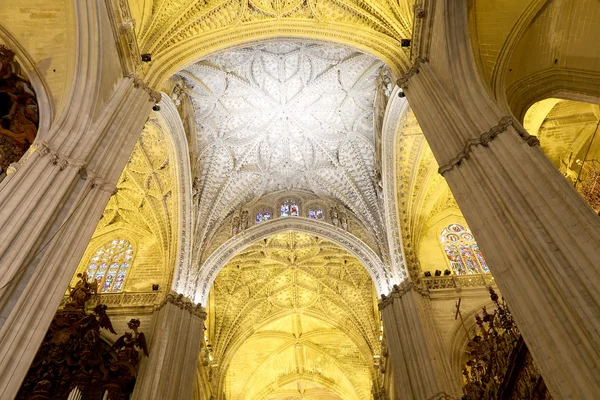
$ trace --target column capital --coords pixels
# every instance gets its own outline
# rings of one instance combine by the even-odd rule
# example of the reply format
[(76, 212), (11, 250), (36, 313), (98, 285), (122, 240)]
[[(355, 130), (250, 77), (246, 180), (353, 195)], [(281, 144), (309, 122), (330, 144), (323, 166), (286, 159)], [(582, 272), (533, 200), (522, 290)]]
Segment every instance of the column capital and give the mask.
[(417, 285), (413, 282), (408, 280), (398, 285), (393, 285), (393, 290), (387, 295), (382, 295), (379, 304), (379, 309), (382, 310), (394, 302), (394, 299), (403, 297), (407, 293), (413, 290), (418, 293), (425, 297), (429, 297), (430, 293), (428, 289), (421, 287)]
[(191, 315), (196, 316), (205, 321), (207, 315), (205, 309), (199, 304), (194, 304), (190, 299), (186, 298), (181, 294), (174, 292), (172, 292), (167, 294), (165, 298), (157, 307), (155, 311), (161, 310), (166, 304), (170, 303), (183, 310), (188, 311)]
[(134, 83), (134, 87), (138, 88), (142, 88), (149, 96), (149, 100), (155, 103), (160, 102), (161, 98), (161, 93), (158, 92), (149, 87), (138, 75), (134, 73), (126, 74), (126, 78), (132, 79)]
[(527, 133), (525, 129), (520, 126), (512, 116), (505, 116), (500, 119), (498, 123), (487, 131), (477, 137), (473, 137), (465, 140), (463, 148), (458, 154), (443, 165), (439, 167), (438, 172), (439, 174), (443, 175), (461, 163), (461, 160), (468, 159), (473, 147), (480, 145), (486, 146), (500, 134), (508, 130), (509, 127), (513, 127), (522, 139), (531, 146), (539, 145), (539, 141), (538, 138)]

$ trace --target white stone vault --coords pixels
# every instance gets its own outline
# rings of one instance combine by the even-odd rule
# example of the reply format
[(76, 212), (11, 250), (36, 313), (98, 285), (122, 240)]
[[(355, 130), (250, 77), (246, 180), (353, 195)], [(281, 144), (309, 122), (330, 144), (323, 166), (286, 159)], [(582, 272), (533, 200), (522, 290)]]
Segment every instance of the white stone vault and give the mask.
[(289, 217), (274, 220), (257, 225), (223, 243), (206, 261), (199, 270), (193, 298), (195, 303), (206, 305), (210, 289), (216, 277), (221, 269), (237, 254), (254, 243), (278, 233), (289, 231), (294, 231), (306, 233), (326, 239), (342, 247), (355, 256), (363, 265), (373, 280), (378, 296), (389, 293), (394, 283), (391, 269), (383, 263), (376, 253), (357, 237), (346, 231), (327, 223), (316, 220), (299, 217)]
[(194, 238), (194, 262), (198, 264), (202, 249), (228, 215), (234, 210), (275, 191), (301, 189), (325, 198), (333, 198), (344, 204), (367, 228), (376, 239), (383, 253), (387, 253), (381, 202), (378, 196), (375, 169), (374, 101), (379, 77), (387, 71), (385, 64), (373, 56), (342, 46), (284, 40), (241, 48), (235, 48), (200, 61), (177, 73), (184, 81), (195, 111), (198, 141), (201, 150), (197, 156), (198, 174), (195, 178), (199, 191)]

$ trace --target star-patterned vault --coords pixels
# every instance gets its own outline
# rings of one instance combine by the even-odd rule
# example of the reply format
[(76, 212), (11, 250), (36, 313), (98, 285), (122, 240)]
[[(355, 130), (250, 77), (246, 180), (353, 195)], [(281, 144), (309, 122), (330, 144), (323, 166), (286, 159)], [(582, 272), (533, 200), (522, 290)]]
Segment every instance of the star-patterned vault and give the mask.
[(381, 210), (375, 182), (374, 102), (378, 85), (389, 71), (383, 63), (372, 56), (344, 47), (327, 44), (310, 44), (291, 41), (280, 41), (227, 51), (199, 62), (180, 72), (194, 107), (198, 137), (199, 193), (197, 234), (199, 246), (212, 235), (223, 219), (237, 207), (279, 190), (304, 190), (322, 197), (332, 198), (346, 205), (379, 239), (383, 235)]

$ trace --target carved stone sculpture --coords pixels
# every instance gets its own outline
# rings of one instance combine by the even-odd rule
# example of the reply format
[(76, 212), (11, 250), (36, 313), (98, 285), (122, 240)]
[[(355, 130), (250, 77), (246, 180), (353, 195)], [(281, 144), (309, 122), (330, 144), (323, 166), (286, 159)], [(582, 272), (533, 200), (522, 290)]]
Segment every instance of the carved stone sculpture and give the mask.
[(241, 216), (241, 220), (240, 227), (242, 231), (248, 228), (248, 211), (242, 211)]
[(330, 211), (331, 216), (332, 224), (336, 226), (336, 227), (339, 226), (339, 217), (338, 213), (337, 208), (332, 208)]
[(344, 230), (348, 230), (348, 218), (346, 212), (342, 211), (340, 214), (340, 222), (341, 226)]

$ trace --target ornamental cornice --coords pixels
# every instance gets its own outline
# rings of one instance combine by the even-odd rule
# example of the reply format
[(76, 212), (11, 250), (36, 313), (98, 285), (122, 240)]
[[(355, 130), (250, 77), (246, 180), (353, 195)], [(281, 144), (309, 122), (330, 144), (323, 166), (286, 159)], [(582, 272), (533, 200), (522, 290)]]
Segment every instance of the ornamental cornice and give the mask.
[(528, 134), (515, 120), (512, 116), (504, 116), (497, 122), (499, 123), (477, 137), (469, 138), (466, 140), (462, 150), (457, 155), (444, 165), (440, 166), (438, 170), (439, 174), (443, 175), (461, 163), (463, 159), (468, 159), (473, 147), (480, 145), (486, 146), (500, 134), (506, 131), (509, 127), (513, 127), (524, 141), (531, 146), (539, 145), (539, 141), (537, 137)]
[(154, 311), (158, 311), (168, 304), (172, 304), (181, 309), (188, 312), (193, 316), (196, 316), (205, 321), (207, 314), (204, 308), (199, 304), (195, 304), (190, 300), (186, 298), (181, 294), (171, 292), (165, 296), (165, 298), (157, 307)]
[(149, 101), (156, 103), (160, 102), (162, 94), (156, 91), (155, 91), (146, 84), (138, 75), (134, 73), (126, 74), (126, 77), (133, 80), (134, 86), (136, 88), (140, 88), (146, 92), (149, 96)]
[(395, 299), (403, 297), (406, 294), (414, 290), (417, 293), (425, 297), (429, 297), (430, 295), (429, 289), (420, 286), (411, 281), (404, 281), (402, 284), (393, 286), (393, 290), (387, 295), (382, 295), (379, 304), (379, 309), (382, 310), (394, 302)]

